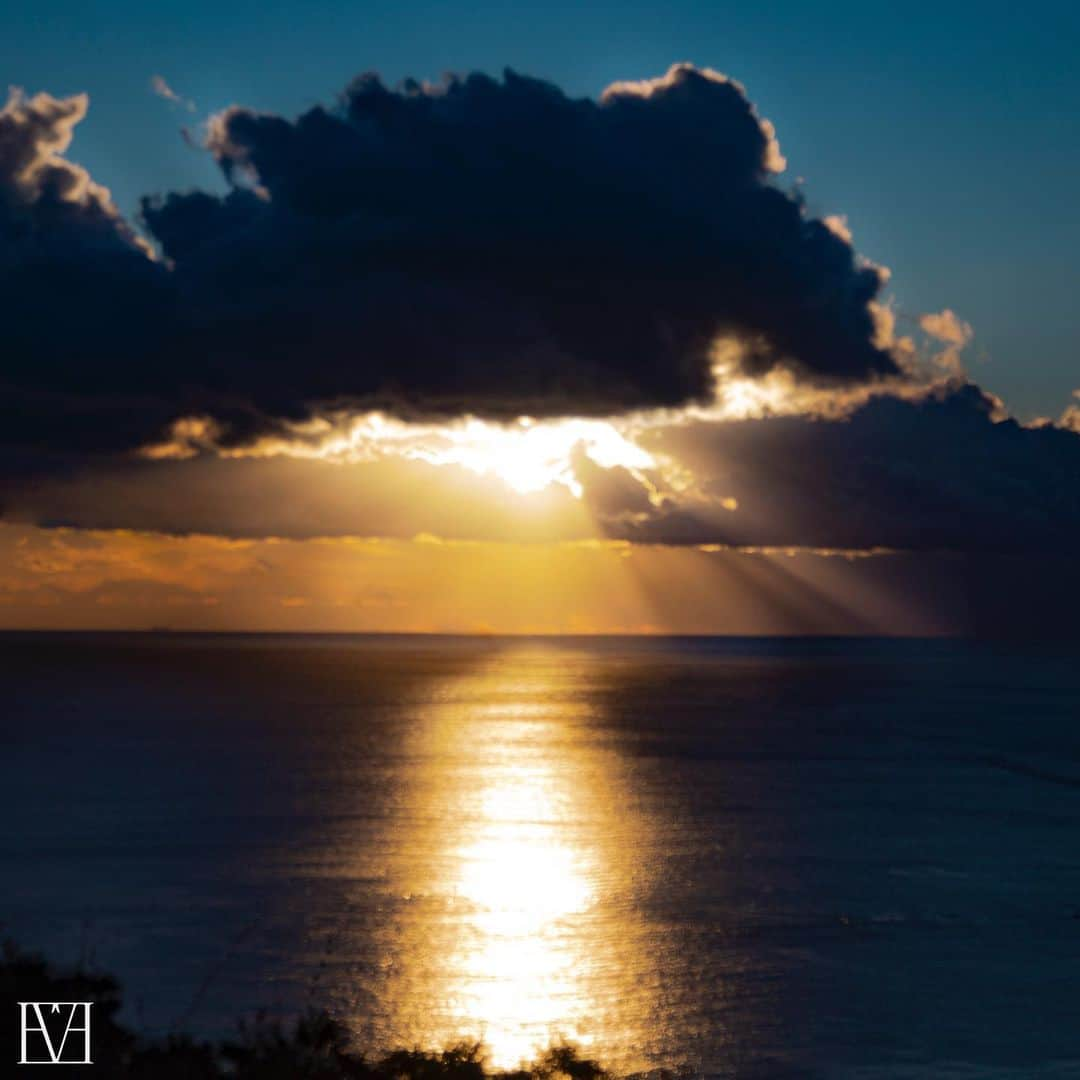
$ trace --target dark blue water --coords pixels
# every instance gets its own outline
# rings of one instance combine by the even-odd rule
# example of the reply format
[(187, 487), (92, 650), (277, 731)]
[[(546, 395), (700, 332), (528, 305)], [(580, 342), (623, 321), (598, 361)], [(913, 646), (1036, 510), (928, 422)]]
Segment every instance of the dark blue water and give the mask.
[(856, 640), (648, 640), (0, 635), (3, 696), (0, 918), (7, 934), (63, 963), (86, 958), (123, 978), (130, 1022), (156, 1034), (177, 1026), (215, 1033), (258, 1006), (285, 1014), (312, 1003), (332, 1008), (367, 1048), (484, 1038), (496, 1063), (509, 1064), (564, 1036), (618, 1069), (685, 1065), (727, 1077), (1080, 1077), (1080, 655), (1076, 650), (947, 642)]

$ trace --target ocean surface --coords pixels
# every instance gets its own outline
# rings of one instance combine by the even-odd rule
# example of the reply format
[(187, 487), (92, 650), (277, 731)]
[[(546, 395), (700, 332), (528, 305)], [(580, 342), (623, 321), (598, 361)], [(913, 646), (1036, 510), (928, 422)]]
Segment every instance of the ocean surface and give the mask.
[(178, 1029), (220, 1035), (256, 1008), (287, 1016), (312, 1004), (331, 1009), (369, 1050), (483, 1040), (495, 1065), (509, 1066), (564, 1038), (618, 1071), (682, 1067), (737, 1078), (1080, 1077), (1080, 650), (941, 641), (821, 639), (535, 639), (412, 637), (0, 634), (0, 918), (3, 933), (61, 963), (89, 962), (121, 976), (129, 1022), (152, 1035)]

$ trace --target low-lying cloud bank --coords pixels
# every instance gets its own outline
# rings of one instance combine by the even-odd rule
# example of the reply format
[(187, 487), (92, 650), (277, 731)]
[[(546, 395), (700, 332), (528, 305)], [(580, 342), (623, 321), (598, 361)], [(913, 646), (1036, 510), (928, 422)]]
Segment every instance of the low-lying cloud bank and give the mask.
[[(643, 440), (645, 446), (668, 454), (699, 480), (688, 492), (672, 492), (643, 511), (627, 487), (628, 504), (607, 506), (603, 518), (609, 535), (655, 543), (977, 552), (1068, 551), (1080, 543), (1080, 436), (1052, 424), (1029, 428), (1001, 415), (1000, 402), (968, 382), (947, 383), (916, 397), (877, 396), (845, 420), (834, 422), (799, 416), (717, 423), (696, 422), (659, 431)], [(597, 483), (611, 485), (616, 481), (609, 470)]]
[(954, 382), (911, 397), (878, 396), (841, 421), (789, 416), (733, 421), (690, 419), (644, 429), (633, 436), (656, 467), (602, 467), (579, 443), (568, 460), (580, 499), (559, 482), (530, 495), (510, 495), (498, 479), (483, 481), (457, 462), (438, 464), (392, 447), (385, 454), (344, 463), (286, 455), (235, 459), (206, 455), (179, 461), (130, 460), (72, 475), (37, 479), (10, 492), (9, 520), (55, 525), (295, 539), (336, 536), (412, 537), (420, 533), (457, 540), (558, 542), (592, 537), (661, 545), (1040, 554), (1071, 551), (1080, 540), (1080, 436), (1056, 425), (1029, 427), (998, 417), (999, 403), (969, 383)]

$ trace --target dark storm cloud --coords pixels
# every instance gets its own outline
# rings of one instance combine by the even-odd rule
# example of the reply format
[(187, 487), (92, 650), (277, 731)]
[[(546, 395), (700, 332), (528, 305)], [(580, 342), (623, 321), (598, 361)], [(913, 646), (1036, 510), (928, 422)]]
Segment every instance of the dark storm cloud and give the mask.
[[(1080, 541), (1080, 435), (1058, 426), (1025, 427), (1010, 419), (997, 419), (998, 403), (972, 384), (954, 384), (915, 400), (882, 395), (841, 422), (792, 417), (719, 423), (697, 423), (666, 429), (648, 445), (673, 457), (697, 476), (696, 495), (672, 493), (644, 519), (613, 511), (606, 527), (610, 535), (646, 542), (853, 549), (890, 548), (907, 550), (1071, 552)], [(723, 509), (721, 499), (736, 499), (737, 509)]]
[(208, 143), (232, 188), (225, 197), (175, 193), (144, 202), (143, 220), (165, 258), (153, 259), (85, 172), (62, 157), (86, 98), (12, 100), (0, 124), (0, 310), (5, 328), (2, 437), (10, 443), (84, 452), (140, 446), (180, 415), (209, 414), (223, 423), (223, 441), (243, 444), (281, 420), (304, 418), (326, 403), (389, 407), (405, 415), (471, 413), (485, 416), (603, 414), (705, 398), (711, 389), (710, 350), (719, 335), (737, 335), (745, 344), (743, 364), (756, 373), (783, 363), (812, 381), (863, 380), (896, 373), (893, 357), (876, 343), (872, 303), (882, 284), (878, 271), (859, 262), (849, 243), (770, 182), (780, 158), (772, 133), (735, 82), (682, 65), (660, 80), (611, 87), (600, 101), (570, 99), (551, 84), (507, 72), (501, 81), (475, 74), (432, 88), (409, 81), (393, 91), (369, 74), (350, 85), (334, 108), (315, 108), (294, 121), (234, 107), (212, 121)]

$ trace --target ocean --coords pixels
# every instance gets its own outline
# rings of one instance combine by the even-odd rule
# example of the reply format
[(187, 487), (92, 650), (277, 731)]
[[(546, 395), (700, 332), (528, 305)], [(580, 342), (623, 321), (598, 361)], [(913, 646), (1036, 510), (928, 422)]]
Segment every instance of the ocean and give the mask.
[(125, 1021), (152, 1036), (178, 1029), (218, 1035), (257, 1010), (286, 1017), (312, 1005), (331, 1010), (369, 1051), (482, 1040), (494, 1065), (509, 1067), (564, 1039), (620, 1073), (670, 1067), (734, 1078), (1080, 1077), (1080, 652), (1076, 648), (935, 640), (799, 639), (494, 638), (164, 634), (1, 634), (0, 913), (3, 934), (61, 964), (86, 963), (118, 974), (125, 987)]

